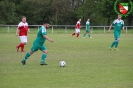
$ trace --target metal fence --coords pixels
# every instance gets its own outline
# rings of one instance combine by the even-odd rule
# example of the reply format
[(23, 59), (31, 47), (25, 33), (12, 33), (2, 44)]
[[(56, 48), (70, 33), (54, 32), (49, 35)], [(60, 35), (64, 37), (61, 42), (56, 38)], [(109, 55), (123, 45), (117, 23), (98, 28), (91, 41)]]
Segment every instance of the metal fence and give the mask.
[[(50, 25), (51, 31), (53, 33), (54, 33), (54, 29), (55, 29), (59, 28), (64, 30), (64, 32), (67, 32), (69, 28), (70, 29), (74, 29), (75, 25)], [(91, 33), (94, 33), (92, 32), (96, 30), (94, 29), (99, 29), (103, 31), (104, 34), (105, 32), (105, 31), (109, 29), (109, 26), (90, 26), (91, 30)], [(7, 33), (9, 33), (11, 28), (12, 27), (16, 27), (16, 29), (18, 25), (0, 25), (0, 27), (6, 27), (7, 31)], [(133, 26), (125, 26), (125, 31), (127, 34), (129, 29), (132, 30), (133, 30)], [(33, 27), (37, 28), (36, 27), (39, 29), (42, 25), (29, 25), (29, 29), (30, 27), (35, 28)], [(85, 26), (81, 26), (82, 28), (80, 29), (85, 29)]]

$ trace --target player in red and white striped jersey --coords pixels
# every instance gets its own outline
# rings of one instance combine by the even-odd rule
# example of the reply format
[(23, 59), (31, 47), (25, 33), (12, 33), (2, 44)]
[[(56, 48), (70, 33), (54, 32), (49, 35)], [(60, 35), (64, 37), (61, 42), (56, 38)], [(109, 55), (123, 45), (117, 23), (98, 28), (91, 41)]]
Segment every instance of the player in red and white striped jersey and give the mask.
[(27, 35), (28, 33), (26, 32), (30, 32), (29, 28), (28, 27), (28, 23), (26, 21), (26, 17), (24, 16), (23, 15), (22, 20), (18, 25), (18, 27), (16, 31), (16, 36), (19, 36), (21, 41), (21, 43), (17, 46), (16, 47), (18, 53), (20, 46), (21, 48), (21, 52), (24, 52), (24, 45), (26, 45), (27, 41)]
[(75, 33), (72, 34), (73, 37), (76, 33), (77, 34), (76, 38), (77, 36), (77, 39), (80, 33), (81, 24), (80, 26), (81, 19), (81, 17), (77, 22), (75, 28)]

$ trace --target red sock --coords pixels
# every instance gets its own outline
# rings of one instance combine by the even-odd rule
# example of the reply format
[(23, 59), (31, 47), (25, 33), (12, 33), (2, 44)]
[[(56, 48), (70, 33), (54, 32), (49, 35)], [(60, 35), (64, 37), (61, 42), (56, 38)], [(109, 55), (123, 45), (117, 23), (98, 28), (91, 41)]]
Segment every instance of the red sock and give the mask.
[(75, 33), (71, 34), (74, 35), (75, 35)]
[(19, 47), (17, 48), (21, 47), (22, 43), (20, 43), (17, 47)]
[(21, 51), (24, 51), (24, 45), (26, 44), (21, 43)]
[(79, 35), (78, 33), (76, 37), (80, 36)]

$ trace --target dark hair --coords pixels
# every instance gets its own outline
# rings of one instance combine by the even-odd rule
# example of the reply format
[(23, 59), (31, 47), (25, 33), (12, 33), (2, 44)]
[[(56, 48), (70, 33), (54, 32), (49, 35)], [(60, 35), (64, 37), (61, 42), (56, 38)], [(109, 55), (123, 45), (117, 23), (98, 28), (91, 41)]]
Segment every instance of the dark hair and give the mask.
[(44, 24), (50, 24), (50, 22), (48, 21), (44, 21)]

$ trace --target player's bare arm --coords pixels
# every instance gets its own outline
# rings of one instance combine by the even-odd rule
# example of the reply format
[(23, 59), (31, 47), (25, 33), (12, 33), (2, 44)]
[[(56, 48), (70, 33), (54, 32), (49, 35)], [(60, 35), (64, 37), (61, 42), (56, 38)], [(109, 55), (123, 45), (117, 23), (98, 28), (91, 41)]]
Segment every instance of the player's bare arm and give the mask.
[(28, 32), (30, 32), (30, 29), (28, 29)]
[(47, 37), (49, 36), (46, 35), (42, 36), (48, 40), (48, 41), (53, 42), (55, 42), (51, 39)]
[(19, 29), (17, 28), (16, 30), (16, 34), (15, 34), (17, 37), (19, 33)]
[(112, 26), (111, 24), (108, 31), (110, 34), (110, 31), (112, 27)]
[(122, 27), (123, 31), (125, 31), (124, 28), (125, 27)]

